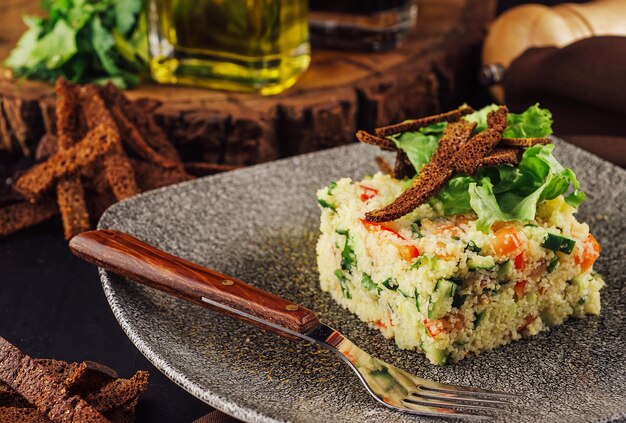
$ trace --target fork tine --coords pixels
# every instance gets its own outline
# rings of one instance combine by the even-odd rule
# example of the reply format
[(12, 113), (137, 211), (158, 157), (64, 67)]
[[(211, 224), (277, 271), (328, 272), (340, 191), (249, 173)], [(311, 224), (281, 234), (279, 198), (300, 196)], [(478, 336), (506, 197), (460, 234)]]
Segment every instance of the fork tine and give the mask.
[(489, 405), (498, 406), (512, 405), (512, 402), (499, 399), (483, 398), (480, 397), (463, 395), (458, 393), (452, 393), (429, 390), (424, 390), (418, 387), (418, 391), (411, 391), (408, 395), (429, 399), (446, 401), (447, 400), (467, 401), (468, 403)]
[(416, 414), (426, 416), (460, 418), (479, 421), (490, 420), (494, 418), (489, 415), (465, 412), (443, 407), (429, 406), (407, 401), (406, 400), (402, 402), (405, 409), (399, 409), (402, 411)]
[(459, 401), (450, 401), (432, 397), (416, 395), (413, 395), (405, 399), (404, 402), (421, 405), (439, 407), (449, 407), (460, 410), (466, 408), (474, 410), (479, 410), (491, 412), (502, 411), (496, 404), (488, 405), (483, 405), (471, 403), (466, 403)]
[(439, 383), (431, 381), (422, 380), (419, 387), (423, 390), (445, 393), (473, 395), (478, 395), (497, 398), (499, 397), (504, 398), (519, 398), (519, 395), (505, 392), (481, 389), (481, 388), (451, 385)]

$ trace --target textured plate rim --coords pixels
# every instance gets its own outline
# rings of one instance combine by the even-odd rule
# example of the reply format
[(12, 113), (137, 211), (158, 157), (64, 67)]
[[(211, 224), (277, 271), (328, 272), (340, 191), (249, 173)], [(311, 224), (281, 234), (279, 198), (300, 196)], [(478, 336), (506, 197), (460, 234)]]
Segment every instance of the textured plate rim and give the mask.
[[(212, 407), (230, 416), (245, 422), (254, 423), (285, 423), (287, 420), (275, 418), (223, 396), (219, 395), (192, 381), (183, 373), (176, 370), (135, 332), (132, 324), (123, 314), (123, 308), (114, 294), (108, 271), (98, 267), (99, 275), (105, 296), (114, 315), (124, 332), (134, 345), (148, 360), (153, 365), (170, 380), (195, 397)], [(201, 180), (223, 177), (229, 175), (252, 172), (259, 168), (272, 167), (279, 163), (300, 160), (323, 153), (339, 152), (344, 149), (348, 149), (360, 144), (355, 143), (280, 159), (216, 175), (211, 175), (145, 192), (114, 204), (105, 211), (98, 222), (97, 228), (101, 229), (107, 227), (102, 223), (108, 221), (108, 216), (127, 203), (137, 201), (142, 198), (160, 194), (161, 192), (196, 183)], [(587, 154), (595, 156), (614, 171), (625, 172), (621, 167), (558, 137), (550, 136), (553, 138)], [(597, 421), (600, 422), (615, 422), (624, 420), (624, 414), (616, 414)]]

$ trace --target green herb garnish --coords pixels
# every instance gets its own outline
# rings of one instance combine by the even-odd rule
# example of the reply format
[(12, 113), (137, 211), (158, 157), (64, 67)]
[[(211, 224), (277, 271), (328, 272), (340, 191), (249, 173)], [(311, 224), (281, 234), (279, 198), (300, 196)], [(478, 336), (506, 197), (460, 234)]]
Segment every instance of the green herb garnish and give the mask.
[(110, 82), (122, 88), (137, 85), (142, 75), (148, 75), (148, 43), (145, 17), (142, 12), (142, 0), (101, 0), (95, 1), (73, 0), (50, 0), (41, 2), (47, 17), (25, 16), (24, 21), (28, 28), (3, 64), (11, 68), (16, 76), (53, 82), (59, 77), (63, 77), (74, 83), (101, 83)]

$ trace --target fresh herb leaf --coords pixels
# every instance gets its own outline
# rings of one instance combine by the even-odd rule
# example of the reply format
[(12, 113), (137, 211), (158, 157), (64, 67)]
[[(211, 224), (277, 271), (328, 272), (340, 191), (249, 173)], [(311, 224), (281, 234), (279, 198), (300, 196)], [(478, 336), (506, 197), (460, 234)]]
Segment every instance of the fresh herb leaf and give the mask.
[(349, 242), (349, 238), (347, 235), (345, 242), (341, 255), (342, 257), (341, 266), (343, 270), (348, 271), (356, 264), (356, 256), (354, 251)]
[(330, 195), (331, 195), (333, 190), (336, 188), (337, 184), (337, 183), (333, 181), (328, 185), (327, 194)]
[(538, 104), (531, 106), (522, 114), (509, 113), (507, 120), (507, 127), (502, 136), (506, 138), (522, 138), (545, 137), (552, 134), (552, 115), (549, 110), (540, 108)]
[(399, 286), (396, 280), (392, 278), (387, 278), (386, 280), (382, 282), (382, 285), (391, 290), (397, 290)]
[(362, 283), (363, 287), (370, 291), (375, 291), (380, 294), (381, 288), (372, 280), (371, 276), (366, 273), (363, 273), (362, 278)]
[(324, 199), (322, 199), (318, 198), (317, 200), (320, 205), (324, 208), (328, 208), (336, 212), (336, 207), (328, 202)]
[(137, 84), (141, 76), (148, 74), (148, 51), (146, 22), (141, 13), (142, 0), (100, 0), (96, 1), (72, 0), (46, 0), (41, 5), (48, 15), (44, 18), (25, 16), (24, 20), (28, 28), (4, 63), (16, 76), (43, 80), (53, 83), (58, 77), (64, 77), (73, 82), (80, 83), (99, 83), (112, 82), (119, 86), (124, 87)]
[(477, 246), (473, 240), (470, 240), (467, 245), (466, 249), (473, 252), (478, 253), (480, 253), (482, 249), (480, 248), (482, 247)]

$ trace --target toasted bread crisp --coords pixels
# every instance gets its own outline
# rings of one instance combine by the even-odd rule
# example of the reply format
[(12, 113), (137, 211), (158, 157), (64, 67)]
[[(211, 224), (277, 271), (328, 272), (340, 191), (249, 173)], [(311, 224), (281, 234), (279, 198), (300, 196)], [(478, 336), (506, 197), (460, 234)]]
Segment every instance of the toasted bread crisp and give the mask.
[(483, 158), (490, 153), (493, 148), (499, 143), (503, 132), (506, 126), (508, 110), (505, 106), (500, 106), (499, 108), (488, 115), (488, 128), (472, 137), (451, 159), (451, 166), (454, 171), (468, 175), (472, 175), (480, 165)]
[(413, 186), (407, 190), (393, 202), (384, 208), (366, 213), (366, 220), (373, 222), (382, 222), (395, 220), (409, 213), (417, 207), (427, 201), (435, 193), (441, 189), (452, 175), (452, 171), (449, 167), (449, 160), (470, 137), (475, 125), (464, 120), (448, 125), (430, 161), (420, 171), (419, 175), (413, 182)]
[(485, 167), (492, 166), (496, 166), (504, 164), (517, 165), (519, 160), (520, 151), (516, 149), (511, 148), (507, 149), (496, 149), (489, 155), (483, 158), (481, 162), (480, 166)]
[(186, 181), (193, 179), (194, 178), (187, 173), (177, 168), (168, 169), (164, 169), (154, 163), (150, 163), (139, 160), (132, 160), (133, 169), (135, 169), (137, 182), (142, 191), (146, 191)]
[(531, 147), (535, 145), (540, 144), (545, 145), (551, 142), (549, 138), (545, 137), (539, 138), (502, 138), (500, 142), (500, 146), (518, 147), (523, 148)]
[(375, 129), (376, 135), (383, 137), (409, 131), (415, 131), (423, 127), (442, 122), (453, 122), (458, 121), (461, 117), (474, 112), (474, 110), (470, 107), (466, 106), (441, 114), (413, 120), (409, 120), (404, 122)]
[[(141, 106), (128, 100), (121, 91), (111, 84), (108, 84), (101, 89), (101, 93), (107, 105), (113, 110), (118, 109), (122, 115), (135, 127), (142, 138), (159, 156), (163, 158), (168, 166), (173, 163), (182, 168), (182, 163), (176, 149), (160, 126), (156, 124), (151, 114), (144, 113)], [(136, 148), (143, 148), (137, 145)], [(127, 140), (127, 142), (132, 142), (132, 140)], [(141, 155), (139, 151), (136, 152)]]
[(53, 421), (74, 422), (109, 422), (104, 416), (78, 396), (70, 394), (61, 381), (48, 371), (42, 368), (31, 358), (23, 354), (15, 347), (0, 337), (0, 379), (23, 397), (49, 419)]
[(409, 213), (419, 206), (427, 201), (445, 185), (455, 172), (462, 172), (466, 171), (473, 174), (483, 159), (499, 141), (506, 125), (506, 121), (508, 112), (505, 106), (489, 114), (488, 119), (489, 128), (470, 138), (475, 125), (469, 122), (461, 121), (448, 125), (431, 159), (420, 171), (412, 186), (386, 207), (366, 213), (365, 217), (368, 222), (383, 222), (395, 220)]
[[(89, 216), (84, 195), (84, 188), (81, 181), (80, 175), (72, 175), (64, 178), (59, 181), (56, 188), (57, 194), (57, 199), (64, 229), (64, 236), (67, 241), (74, 236), (90, 228)], [(76, 86), (71, 85), (64, 78), (59, 78), (56, 83), (57, 101), (57, 135), (58, 149), (64, 151), (74, 146), (82, 137), (85, 131), (81, 122), (81, 112), (79, 106), (79, 98)]]
[(23, 354), (1, 337), (0, 339), (0, 421), (41, 422), (48, 423), (52, 421), (85, 422), (105, 421), (119, 423), (130, 423), (134, 421), (135, 409), (139, 396), (147, 387), (147, 372), (140, 371), (130, 379), (122, 379), (111, 369), (95, 362), (67, 363), (59, 360), (33, 359)]
[[(105, 175), (115, 196), (118, 201), (128, 198), (141, 192), (135, 180), (135, 175), (129, 159), (123, 149), (121, 143), (108, 154), (103, 159)], [(98, 125), (105, 125), (119, 133), (119, 129), (113, 117), (107, 108), (98, 88), (90, 85), (81, 88), (80, 95), (80, 99), (87, 126), (92, 128)]]
[(385, 174), (389, 175), (393, 175), (393, 169), (391, 166), (384, 157), (380, 156), (375, 156), (375, 160), (380, 171)]
[(47, 133), (42, 136), (39, 142), (35, 152), (35, 160), (38, 162), (42, 162), (48, 159), (55, 154), (58, 150), (58, 141), (57, 136), (51, 133)]
[(87, 134), (83, 140), (74, 146), (66, 150), (60, 151), (45, 162), (34, 166), (15, 182), (14, 189), (31, 202), (35, 202), (61, 178), (70, 175), (75, 174), (82, 168), (94, 162), (97, 158), (102, 156), (119, 144), (119, 136), (114, 130), (104, 126), (99, 126)]
[(56, 204), (50, 199), (43, 199), (39, 202), (34, 204), (33, 203), (23, 202), (10, 205), (0, 209), (0, 236), (4, 236), (45, 221), (56, 215), (58, 211)]
[(361, 130), (356, 132), (356, 137), (360, 142), (368, 144), (377, 146), (384, 150), (395, 151), (398, 149), (393, 141), (389, 139), (382, 137), (370, 134), (368, 132)]

